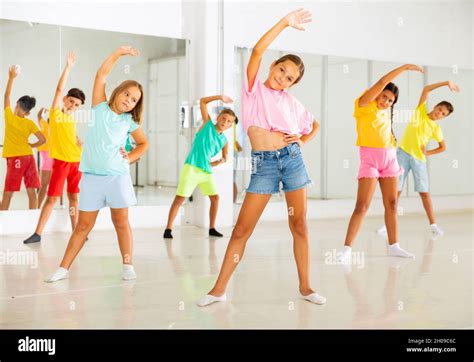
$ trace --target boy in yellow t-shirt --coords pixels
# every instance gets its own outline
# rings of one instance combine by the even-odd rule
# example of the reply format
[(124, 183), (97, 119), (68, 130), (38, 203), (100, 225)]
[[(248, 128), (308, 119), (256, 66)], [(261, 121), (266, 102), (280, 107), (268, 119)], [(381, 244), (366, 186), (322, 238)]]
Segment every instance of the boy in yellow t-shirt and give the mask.
[[(406, 179), (411, 170), (413, 173), (415, 191), (419, 193), (425, 210), (428, 217), (432, 233), (436, 235), (442, 235), (444, 232), (436, 223), (431, 198), (429, 194), (429, 190), (428, 171), (426, 161), (426, 156), (430, 156), (444, 151), (446, 147), (442, 131), (438, 122), (452, 113), (454, 109), (450, 102), (445, 101), (439, 102), (429, 113), (427, 109), (426, 102), (429, 92), (443, 86), (448, 86), (451, 91), (459, 92), (459, 87), (451, 81), (446, 81), (428, 85), (425, 87), (420, 98), (416, 111), (410, 120), (405, 130), (404, 135), (397, 150), (397, 159), (400, 166), (404, 169), (404, 173), (399, 177), (398, 192), (398, 198), (399, 198)], [(436, 149), (430, 150), (426, 150), (427, 143), (433, 138), (439, 145)], [(385, 226), (377, 230), (378, 233), (385, 234), (386, 230)]]
[[(13, 111), (10, 104), (10, 96), (14, 79), (19, 73), (19, 66), (11, 66), (9, 69), (9, 75), (4, 96), (4, 110), (5, 130), (4, 145), (2, 157), (6, 158), (7, 164), (7, 170), (3, 198), (0, 204), (0, 210), (8, 210), (12, 197), (14, 192), (20, 191), (22, 179), (26, 188), (29, 201), (29, 209), (37, 209), (37, 198), (35, 189), (40, 187), (40, 182), (37, 169), (35, 159), (33, 155), (32, 148), (41, 146), (45, 142), (45, 138), (35, 123), (26, 117), (34, 107), (36, 103), (35, 98), (26, 95), (19, 98)], [(30, 144), (28, 140), (32, 133), (39, 139), (36, 143)]]
[[(73, 88), (69, 90), (66, 96), (62, 97), (62, 93), (70, 71), (75, 64), (76, 58), (75, 53), (68, 53), (67, 62), (64, 70), (58, 82), (55, 94), (49, 114), (49, 155), (53, 160), (52, 171), (47, 193), (47, 197), (42, 208), (39, 220), (34, 234), (33, 234), (23, 242), (26, 244), (41, 242), (41, 234), (57, 201), (62, 194), (67, 179), (67, 193), (69, 204), (70, 217), (72, 230), (74, 230), (78, 219), (78, 214), (77, 210), (78, 204), (79, 184), (82, 174), (79, 170), (79, 166), (82, 150), (82, 143), (77, 136), (76, 131), (76, 123), (73, 114), (85, 101), (85, 95), (83, 91), (77, 88)], [(60, 109), (61, 97), (63, 101), (63, 107)]]

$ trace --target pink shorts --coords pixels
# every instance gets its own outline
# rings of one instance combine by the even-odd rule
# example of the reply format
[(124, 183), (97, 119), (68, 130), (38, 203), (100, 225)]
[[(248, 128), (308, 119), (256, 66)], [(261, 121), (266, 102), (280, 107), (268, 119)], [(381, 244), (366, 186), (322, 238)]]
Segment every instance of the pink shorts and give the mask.
[(360, 164), (358, 176), (358, 179), (363, 178), (397, 177), (403, 174), (404, 170), (399, 165), (397, 160), (396, 149), (394, 148), (383, 148), (361, 147), (359, 148), (360, 160)]
[(53, 159), (49, 157), (49, 152), (47, 151), (40, 151), (40, 170), (45, 171), (52, 171), (53, 161)]

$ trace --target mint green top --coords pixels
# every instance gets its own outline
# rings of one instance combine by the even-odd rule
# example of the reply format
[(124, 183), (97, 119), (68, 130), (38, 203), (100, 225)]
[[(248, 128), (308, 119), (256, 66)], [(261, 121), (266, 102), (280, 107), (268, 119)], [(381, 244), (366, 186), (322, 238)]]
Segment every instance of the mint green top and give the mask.
[(190, 153), (186, 159), (185, 163), (199, 168), (208, 173), (212, 173), (212, 170), (210, 162), (211, 158), (218, 154), (227, 142), (226, 135), (218, 133), (211, 119), (209, 120), (200, 131), (196, 133), (194, 141)]

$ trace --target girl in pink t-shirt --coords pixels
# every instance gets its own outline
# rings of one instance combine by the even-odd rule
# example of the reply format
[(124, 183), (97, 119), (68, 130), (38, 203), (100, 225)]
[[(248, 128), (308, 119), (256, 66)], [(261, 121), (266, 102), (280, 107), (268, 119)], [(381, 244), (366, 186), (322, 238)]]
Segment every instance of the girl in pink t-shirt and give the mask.
[(295, 256), (299, 279), (299, 288), (302, 298), (317, 304), (324, 304), (326, 299), (315, 292), (310, 286), (309, 273), (309, 240), (306, 219), (306, 185), (311, 183), (303, 161), (300, 148), (316, 135), (319, 125), (313, 115), (293, 96), (285, 90), (299, 82), (304, 73), (304, 64), (298, 56), (289, 54), (282, 57), (271, 64), (268, 76), (265, 82), (259, 81), (258, 74), (263, 54), (272, 41), (285, 29), (290, 26), (299, 30), (304, 30), (302, 25), (311, 21), (309, 12), (299, 9), (285, 16), (262, 37), (255, 46), (249, 61), (242, 91), (242, 117), (244, 129), (248, 135), (252, 146), (252, 169), (250, 183), (235, 227), (228, 245), (220, 273), (215, 285), (209, 293), (196, 302), (198, 306), (205, 306), (212, 303), (226, 300), (225, 288), (243, 254), (247, 242), (273, 193), (278, 193), (281, 185), (287, 201), (290, 229), (293, 235)]

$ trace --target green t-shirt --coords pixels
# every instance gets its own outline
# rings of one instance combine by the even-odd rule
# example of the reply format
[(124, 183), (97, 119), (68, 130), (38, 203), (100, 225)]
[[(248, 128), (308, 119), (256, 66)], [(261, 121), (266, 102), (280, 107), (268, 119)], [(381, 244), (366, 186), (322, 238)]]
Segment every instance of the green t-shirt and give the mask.
[(218, 154), (227, 142), (226, 135), (218, 133), (212, 121), (210, 119), (200, 131), (196, 133), (195, 138), (190, 152), (184, 164), (189, 164), (199, 168), (209, 173), (213, 173), (210, 162), (211, 158)]

